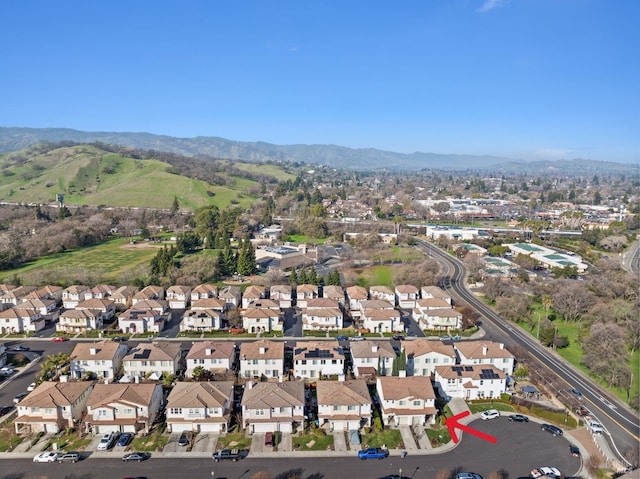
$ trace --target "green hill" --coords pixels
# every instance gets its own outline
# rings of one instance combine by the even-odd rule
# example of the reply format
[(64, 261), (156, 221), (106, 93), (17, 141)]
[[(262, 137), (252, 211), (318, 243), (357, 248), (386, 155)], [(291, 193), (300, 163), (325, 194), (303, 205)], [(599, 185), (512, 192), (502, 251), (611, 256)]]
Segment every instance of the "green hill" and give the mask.
[[(48, 204), (55, 203), (57, 194), (63, 194), (66, 205), (91, 205), (96, 206), (170, 208), (176, 196), (182, 209), (193, 209), (213, 203), (223, 208), (231, 204), (247, 207), (254, 199), (252, 192), (257, 191), (260, 184), (250, 176), (235, 176), (227, 171), (215, 171), (215, 183), (207, 181), (179, 174), (180, 166), (186, 164), (184, 159), (175, 164), (151, 158), (135, 158), (105, 150), (95, 145), (75, 145), (66, 147), (38, 146), (15, 152), (0, 155), (0, 201), (9, 203)], [(277, 171), (273, 165), (251, 165), (250, 173), (280, 179), (289, 175), (283, 171)], [(190, 159), (189, 168), (196, 167), (201, 172), (211, 167), (205, 161)], [(243, 171), (247, 166), (243, 166), (233, 171)]]

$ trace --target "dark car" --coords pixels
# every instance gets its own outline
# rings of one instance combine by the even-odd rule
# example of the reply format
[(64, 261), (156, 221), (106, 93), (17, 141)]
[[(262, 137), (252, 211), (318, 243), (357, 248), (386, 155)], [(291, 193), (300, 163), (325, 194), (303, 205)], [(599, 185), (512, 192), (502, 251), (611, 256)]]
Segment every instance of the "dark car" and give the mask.
[(265, 437), (265, 443), (264, 441), (265, 446), (273, 446), (273, 433), (271, 432), (266, 432)]
[(521, 414), (513, 414), (508, 417), (509, 421), (516, 422), (523, 422), (527, 423), (529, 420), (530, 419), (526, 416)]
[(400, 341), (404, 340), (406, 338), (402, 335), (394, 335), (392, 338), (393, 340)]
[(9, 406), (3, 406), (5, 407), (0, 407), (0, 417), (5, 415), (9, 413), (13, 408)]
[(134, 435), (131, 433), (123, 433), (118, 440), (117, 445), (118, 446), (123, 447), (128, 445)]
[(553, 425), (547, 424), (543, 424), (542, 423), (541, 428), (543, 431), (547, 431), (555, 436), (562, 436), (563, 434), (563, 430), (558, 427)]
[(571, 389), (571, 391), (578, 399), (582, 401), (583, 400), (583, 396), (581, 392), (579, 390), (575, 389)]
[(122, 457), (122, 461), (127, 462), (131, 461), (135, 461), (140, 462), (148, 459), (152, 456), (151, 455), (150, 453), (142, 452), (134, 452), (126, 454)]
[(127, 341), (127, 338), (120, 336), (114, 336), (111, 340), (115, 342), (123, 342)]
[(25, 346), (19, 345), (17, 346), (15, 346), (10, 349), (12, 351), (19, 351), (17, 352), (24, 351), (29, 351), (29, 348)]
[(579, 447), (575, 445), (570, 445), (569, 450), (570, 450), (570, 454), (575, 457), (580, 457), (581, 453)]
[(380, 448), (369, 448), (362, 450), (358, 451), (358, 456), (361, 460), (372, 459), (377, 459), (381, 460), (389, 456), (388, 450)]
[(187, 446), (189, 443), (189, 436), (187, 432), (185, 431), (184, 433), (183, 431), (178, 440), (178, 445), (181, 446)]
[(347, 341), (348, 339), (348, 337), (344, 335), (340, 335), (336, 337), (336, 340), (341, 341)]

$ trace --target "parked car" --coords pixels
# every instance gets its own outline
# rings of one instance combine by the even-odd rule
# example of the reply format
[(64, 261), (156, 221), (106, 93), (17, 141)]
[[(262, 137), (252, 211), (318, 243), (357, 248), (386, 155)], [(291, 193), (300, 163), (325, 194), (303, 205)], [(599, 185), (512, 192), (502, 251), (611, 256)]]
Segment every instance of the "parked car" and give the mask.
[(110, 449), (114, 446), (119, 435), (113, 431), (109, 433), (105, 433), (102, 437), (97, 447), (97, 450), (106, 450)]
[(223, 449), (213, 453), (212, 458), (215, 462), (226, 461), (230, 461), (235, 462), (240, 459), (241, 459), (241, 455), (239, 449)]
[(482, 479), (482, 475), (472, 472), (461, 472), (456, 474), (455, 479)]
[(570, 445), (569, 448), (570, 454), (575, 457), (580, 457), (581, 455), (581, 453), (579, 447), (575, 445)]
[(354, 336), (349, 338), (351, 339), (349, 340), (354, 341), (362, 341), (366, 339), (365, 337), (361, 336)]
[(527, 423), (529, 420), (530, 419), (526, 416), (521, 414), (514, 414), (509, 416), (508, 420), (514, 422), (523, 422)]
[(571, 389), (571, 391), (578, 399), (582, 401), (583, 400), (583, 396), (581, 392), (579, 390), (575, 389)]
[(559, 427), (545, 423), (541, 425), (541, 429), (550, 433), (554, 435), (555, 436), (561, 436), (563, 435), (563, 431)]
[(15, 371), (13, 368), (9, 367), (4, 367), (0, 368), (0, 376), (8, 376), (12, 375)]
[(58, 454), (54, 452), (43, 452), (38, 454), (33, 458), (33, 462), (36, 463), (47, 463), (56, 462), (58, 459)]
[(183, 431), (180, 436), (178, 440), (178, 445), (182, 447), (187, 446), (189, 443), (189, 437), (187, 432), (185, 431)]
[(25, 346), (19, 345), (15, 346), (14, 346), (9, 350), (19, 352), (29, 351), (29, 348)]
[(63, 463), (68, 462), (75, 463), (79, 461), (81, 457), (79, 452), (68, 452), (64, 453), (59, 453), (58, 456), (58, 463)]
[(50, 340), (53, 342), (63, 342), (67, 340), (66, 337), (62, 336), (55, 336)]
[(273, 434), (272, 432), (266, 432), (265, 435), (265, 443), (264, 441), (265, 446), (272, 446), (274, 445)]
[(531, 478), (536, 479), (542, 477), (552, 479), (561, 479), (562, 477), (561, 473), (557, 468), (553, 467), (546, 466), (542, 466), (531, 471), (530, 476)]
[(336, 340), (339, 341), (347, 341), (348, 339), (348, 337), (344, 335), (340, 335), (336, 337)]
[(23, 392), (16, 395), (13, 400), (14, 403), (17, 404), (25, 397), (29, 394), (27, 392)]
[(34, 390), (37, 386), (38, 385), (34, 382), (33, 382), (27, 387), (27, 391), (30, 392)]
[(132, 439), (133, 435), (132, 433), (122, 433), (117, 442), (117, 446), (124, 447), (128, 445)]
[(152, 456), (151, 455), (150, 453), (142, 452), (134, 452), (126, 454), (122, 457), (122, 461), (126, 462), (135, 461), (140, 462), (148, 459)]
[(14, 407), (8, 406), (2, 406), (4, 407), (0, 407), (0, 417), (5, 415), (9, 413), (13, 408)]
[(361, 460), (372, 459), (377, 459), (381, 460), (389, 456), (389, 452), (387, 449), (377, 448), (368, 448), (363, 450), (358, 451), (358, 456)]
[(120, 336), (114, 336), (111, 340), (115, 342), (123, 342), (127, 341), (127, 338)]
[(405, 336), (401, 335), (394, 335), (392, 338), (392, 339), (397, 341), (401, 341), (405, 339)]
[(500, 417), (500, 414), (498, 410), (494, 409), (490, 409), (490, 410), (483, 411), (480, 416), (481, 420), (488, 420), (498, 418)]

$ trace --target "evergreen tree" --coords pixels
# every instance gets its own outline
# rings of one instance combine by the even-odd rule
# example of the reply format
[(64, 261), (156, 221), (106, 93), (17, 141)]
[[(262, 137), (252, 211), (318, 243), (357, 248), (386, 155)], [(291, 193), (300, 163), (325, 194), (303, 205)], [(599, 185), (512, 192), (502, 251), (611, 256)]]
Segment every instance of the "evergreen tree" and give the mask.
[(302, 268), (298, 276), (298, 284), (307, 284), (308, 282), (307, 275), (305, 269), (306, 268)]
[(290, 275), (289, 282), (291, 286), (295, 286), (298, 284), (298, 280), (296, 270), (297, 269), (293, 268)]
[(171, 213), (175, 213), (179, 212), (180, 207), (179, 204), (177, 197), (178, 196), (174, 196), (173, 202), (171, 208)]
[(253, 273), (256, 267), (256, 262), (255, 253), (252, 245), (248, 235), (247, 235), (240, 245), (237, 263), (237, 272), (242, 275), (249, 275)]

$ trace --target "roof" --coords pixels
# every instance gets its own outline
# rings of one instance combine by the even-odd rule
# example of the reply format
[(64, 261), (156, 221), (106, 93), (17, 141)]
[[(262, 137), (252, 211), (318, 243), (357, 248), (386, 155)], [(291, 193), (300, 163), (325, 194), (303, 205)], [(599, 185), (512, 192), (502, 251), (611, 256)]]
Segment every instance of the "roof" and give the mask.
[(447, 344), (439, 340), (433, 340), (418, 338), (412, 341), (407, 341), (403, 343), (403, 345), (407, 357), (418, 357), (432, 353), (439, 354), (449, 357), (455, 357), (455, 351), (452, 344)]
[(351, 286), (346, 288), (346, 292), (347, 296), (351, 299), (364, 299), (364, 300), (368, 299), (368, 293), (367, 289), (361, 286)]
[(499, 343), (485, 340), (479, 340), (475, 341), (461, 341), (456, 344), (456, 348), (466, 359), (485, 358), (513, 358), (514, 356), (505, 348), (503, 343)]
[(290, 285), (282, 284), (278, 284), (280, 285), (273, 285), (269, 288), (271, 293), (286, 294), (290, 295), (292, 291), (292, 289)]
[[(231, 357), (235, 350), (235, 345), (233, 342), (225, 341), (210, 341), (198, 342), (200, 341), (194, 343), (187, 354), (186, 359), (199, 359), (216, 358), (227, 359)], [(207, 354), (208, 350), (210, 354)]]
[(386, 300), (380, 299), (373, 299), (371, 300), (362, 300), (360, 303), (361, 309), (382, 309), (393, 310), (395, 306), (390, 302)]
[(345, 295), (344, 290), (341, 286), (333, 285), (327, 285), (323, 287), (323, 297), (328, 298), (339, 298), (343, 300)]
[(394, 309), (365, 309), (362, 314), (364, 318), (373, 321), (390, 321), (395, 320), (400, 318), (400, 312)]
[(294, 349), (294, 360), (309, 359), (344, 359), (344, 351), (337, 340), (333, 340), (329, 341), (305, 341), (296, 343), (296, 347)]
[(399, 285), (395, 288), (398, 293), (403, 294), (417, 294), (419, 290), (418, 289), (415, 285), (406, 284), (404, 285)]
[(375, 285), (377, 286), (372, 286), (368, 289), (372, 295), (375, 293), (385, 295), (393, 295), (395, 294), (393, 290), (389, 287), (384, 285)]
[(443, 308), (443, 309), (447, 308), (451, 309), (452, 305), (443, 298), (438, 298), (435, 297), (431, 298), (419, 299), (416, 301), (416, 305), (421, 308), (429, 308), (434, 309)]
[(312, 294), (316, 294), (318, 291), (318, 286), (314, 284), (303, 284), (296, 287), (296, 291), (299, 295), (301, 293)]
[(243, 297), (248, 298), (261, 298), (265, 293), (265, 288), (264, 286), (256, 285), (249, 285), (245, 290), (243, 294)]
[(232, 396), (234, 385), (233, 381), (215, 381), (211, 382), (177, 382), (168, 397), (167, 402), (168, 408), (215, 408), (217, 407), (224, 408), (227, 403)]
[(339, 308), (339, 303), (335, 299), (326, 297), (320, 298), (315, 298), (307, 300), (307, 309), (320, 308)]
[(75, 309), (94, 309), (101, 310), (106, 309), (115, 304), (113, 300), (108, 299), (100, 298), (92, 298), (79, 302)]
[(170, 360), (172, 361), (180, 355), (182, 344), (166, 341), (150, 343), (149, 345), (140, 343), (137, 347), (133, 349), (125, 356), (124, 360), (128, 361), (157, 360)]
[(377, 381), (382, 391), (382, 396), (384, 400), (419, 399), (435, 399), (435, 393), (432, 386), (430, 378), (425, 376), (412, 376), (408, 377), (390, 376), (377, 377)]
[(241, 316), (244, 318), (278, 318), (280, 313), (279, 310), (275, 310), (270, 308), (249, 308), (241, 312)]
[(99, 383), (96, 384), (89, 397), (87, 402), (87, 406), (93, 409), (99, 408), (114, 403), (124, 403), (133, 405), (146, 407), (150, 405), (155, 390), (162, 386), (149, 383), (140, 384), (130, 383), (126, 384), (114, 383), (107, 384)]
[[(240, 351), (240, 355), (241, 359), (278, 359), (283, 360), (284, 356), (284, 343), (279, 341), (259, 340), (258, 341), (244, 342), (241, 344)], [(264, 352), (261, 354), (261, 348), (264, 348)]]
[(317, 399), (318, 405), (358, 405), (371, 404), (372, 401), (369, 392), (366, 381), (359, 379), (354, 380), (338, 381), (317, 381), (316, 385)]
[(506, 374), (491, 364), (476, 364), (472, 365), (442, 366), (436, 366), (434, 371), (444, 379), (470, 379), (474, 380), (489, 379), (497, 379), (501, 380), (506, 379)]
[(251, 409), (268, 409), (278, 407), (304, 406), (305, 402), (304, 389), (304, 383), (296, 381), (289, 381), (281, 383), (264, 382), (254, 383), (248, 383), (244, 391), (242, 402), (242, 406)]
[(33, 391), (24, 398), (19, 404), (20, 407), (39, 407), (43, 408), (50, 407), (67, 406), (74, 403), (88, 390), (94, 386), (94, 382), (57, 382), (47, 381), (42, 383)]
[[(113, 360), (118, 349), (125, 349), (126, 351), (127, 346), (116, 342), (103, 340), (98, 342), (85, 342), (77, 343), (72, 352), (70, 358), (71, 361), (76, 360), (83, 360), (87, 359), (98, 360)], [(95, 350), (95, 354), (91, 354), (91, 350)]]
[(171, 293), (181, 295), (189, 295), (191, 291), (191, 287), (186, 285), (173, 285), (167, 288), (167, 293)]
[[(351, 354), (353, 358), (375, 358), (382, 357), (395, 358), (396, 354), (392, 346), (389, 341), (357, 341), (350, 344)], [(377, 347), (376, 351), (373, 350)]]

